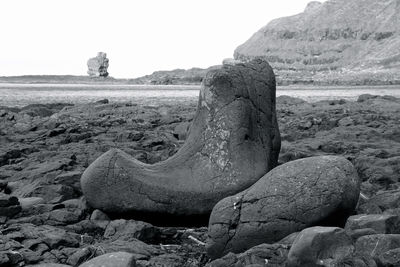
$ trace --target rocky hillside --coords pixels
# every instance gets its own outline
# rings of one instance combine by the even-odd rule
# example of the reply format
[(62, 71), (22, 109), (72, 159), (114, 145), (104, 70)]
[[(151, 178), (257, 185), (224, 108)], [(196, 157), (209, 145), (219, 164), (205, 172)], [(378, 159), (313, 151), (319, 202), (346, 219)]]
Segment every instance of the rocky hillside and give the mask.
[(279, 82), (293, 83), (300, 82), (304, 83), (331, 84), (381, 84), (400, 83), (400, 76), (399, 72), (400, 64), (400, 0), (329, 0), (323, 3), (314, 1), (308, 4), (304, 12), (293, 16), (276, 19), (272, 21), (258, 31), (247, 41), (235, 50), (234, 55), (235, 59), (245, 59), (260, 56), (266, 56), (278, 75)]

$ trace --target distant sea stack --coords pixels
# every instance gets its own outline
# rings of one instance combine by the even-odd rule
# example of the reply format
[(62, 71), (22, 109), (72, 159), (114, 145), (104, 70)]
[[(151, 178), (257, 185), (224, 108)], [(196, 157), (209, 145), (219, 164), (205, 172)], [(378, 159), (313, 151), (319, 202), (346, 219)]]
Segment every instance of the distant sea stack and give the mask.
[(304, 12), (293, 16), (276, 19), (272, 21), (258, 31), (247, 41), (236, 49), (234, 53), (235, 59), (249, 59), (260, 56), (266, 57), (276, 72), (279, 83), (354, 84), (383, 84), (400, 83), (400, 0), (329, 0), (323, 3), (314, 1), (308, 4)]
[(109, 66), (109, 59), (107, 58), (107, 54), (103, 52), (98, 52), (97, 56), (89, 59), (87, 63), (88, 67), (88, 69), (87, 73), (92, 77), (107, 77), (109, 73), (108, 74), (107, 70)]

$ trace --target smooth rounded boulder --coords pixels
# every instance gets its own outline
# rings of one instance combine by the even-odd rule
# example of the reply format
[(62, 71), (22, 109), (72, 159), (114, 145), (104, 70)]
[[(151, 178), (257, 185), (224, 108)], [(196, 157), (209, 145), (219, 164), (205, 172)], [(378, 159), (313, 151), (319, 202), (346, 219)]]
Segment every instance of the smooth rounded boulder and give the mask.
[(112, 149), (101, 156), (86, 169), (81, 178), (81, 184), (84, 195), (91, 206), (106, 212), (117, 213), (129, 213), (140, 212), (154, 216), (172, 215), (177, 216), (208, 215), (216, 203), (223, 198), (241, 191), (253, 184), (266, 173), (276, 166), (280, 147), (280, 138), (275, 109), (275, 76), (269, 64), (264, 59), (255, 59), (248, 62), (237, 62), (225, 64), (219, 68), (208, 72), (202, 83), (197, 111), (185, 142), (178, 152), (167, 160), (150, 165), (142, 163), (119, 149)]
[(230, 252), (238, 253), (262, 243), (274, 243), (290, 234), (311, 226), (319, 225), (342, 226), (349, 215), (353, 212), (358, 200), (360, 188), (360, 182), (354, 166), (345, 158), (338, 156), (318, 156), (292, 161), (277, 167), (265, 175), (251, 187), (235, 195), (223, 199), (213, 208), (209, 222), (207, 246), (207, 253), (212, 258), (218, 258)]

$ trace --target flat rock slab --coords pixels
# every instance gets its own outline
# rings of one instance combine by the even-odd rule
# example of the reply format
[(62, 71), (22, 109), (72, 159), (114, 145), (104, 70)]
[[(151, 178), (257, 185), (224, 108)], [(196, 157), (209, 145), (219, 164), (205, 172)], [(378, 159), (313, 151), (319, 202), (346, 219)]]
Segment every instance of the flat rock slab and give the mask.
[(342, 225), (354, 209), (358, 201), (360, 184), (357, 174), (352, 164), (343, 157), (333, 156), (321, 156), (296, 160), (277, 167), (265, 175), (256, 183), (245, 191), (221, 200), (214, 208), (210, 216), (208, 232), (207, 252), (211, 258), (216, 258), (231, 252), (238, 253), (262, 243), (273, 243), (292, 233), (314, 225)]
[(80, 267), (135, 267), (136, 265), (135, 259), (133, 254), (125, 252), (115, 252), (113, 253), (109, 253), (99, 256), (88, 261), (80, 265)]

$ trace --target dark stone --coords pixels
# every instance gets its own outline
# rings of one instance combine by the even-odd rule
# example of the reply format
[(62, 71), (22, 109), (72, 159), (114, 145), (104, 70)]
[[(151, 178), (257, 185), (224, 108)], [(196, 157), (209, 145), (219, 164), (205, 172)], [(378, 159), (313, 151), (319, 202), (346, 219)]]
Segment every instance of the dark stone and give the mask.
[(90, 217), (90, 220), (98, 221), (96, 220), (105, 221), (110, 221), (110, 219), (107, 214), (106, 214), (100, 210), (96, 209), (97, 210), (94, 210)]
[(354, 248), (351, 238), (346, 233), (344, 229), (333, 227), (321, 227), (317, 226), (315, 227), (307, 228), (300, 232), (289, 251), (286, 267), (316, 266), (329, 266), (330, 261), (343, 259), (353, 254)]
[(81, 196), (82, 192), (80, 184), (80, 179), (82, 175), (83, 172), (81, 171), (73, 171), (69, 172), (63, 173), (54, 178), (54, 183), (72, 187), (77, 194)]
[(364, 102), (370, 99), (373, 99), (379, 97), (376, 95), (367, 94), (363, 94), (359, 96), (357, 100), (357, 102)]
[(263, 243), (273, 243), (292, 233), (314, 225), (324, 225), (343, 226), (348, 216), (353, 212), (358, 200), (360, 183), (356, 172), (352, 164), (343, 157), (333, 156), (322, 156), (302, 159), (290, 162), (277, 167), (265, 175), (251, 187), (240, 193), (221, 200), (214, 208), (210, 216), (207, 247), (207, 252), (211, 258), (217, 258), (229, 252), (241, 252), (253, 246)]
[(95, 257), (97, 256), (101, 256), (98, 254), (102, 252), (101, 251), (100, 249), (93, 246), (89, 246), (78, 250), (69, 257), (66, 263), (73, 266), (78, 266), (86, 261), (90, 260), (90, 259)]
[(386, 252), (390, 250), (395, 249), (400, 247), (400, 234), (376, 234), (374, 235), (369, 235), (363, 236), (358, 239), (355, 244), (356, 252), (361, 255), (369, 255), (374, 258), (375, 261), (379, 260), (379, 257)]
[(256, 264), (261, 266), (276, 267), (285, 266), (285, 264), (289, 250), (289, 246), (284, 245), (280, 244), (262, 244), (251, 248), (244, 253), (238, 254), (229, 253), (223, 257), (215, 260), (206, 265), (208, 267), (226, 267), (235, 266), (233, 267), (248, 266)]
[(234, 65), (225, 65), (208, 73), (203, 81), (198, 108), (187, 140), (178, 152), (167, 160), (151, 165), (145, 165), (119, 149), (113, 149), (102, 155), (86, 169), (81, 179), (82, 189), (90, 205), (105, 212), (122, 213), (145, 212), (162, 217), (166, 214), (191, 216), (208, 214), (216, 203), (222, 198), (241, 191), (251, 185), (276, 165), (280, 146), (280, 139), (275, 110), (275, 79), (272, 69), (265, 60), (257, 59), (246, 63), (238, 63)]
[(128, 241), (132, 239), (137, 239), (142, 241), (149, 242), (153, 241), (159, 233), (158, 229), (152, 225), (148, 223), (140, 221), (128, 220), (121, 219), (119, 220), (115, 220), (110, 222), (105, 230), (104, 237), (113, 240), (121, 240)]
[(383, 191), (379, 192), (363, 204), (358, 207), (358, 213), (367, 213), (365, 214), (372, 213), (380, 213), (386, 210), (400, 208), (400, 189), (395, 189), (397, 190), (391, 190)]
[(369, 228), (374, 230), (378, 234), (400, 234), (400, 219), (398, 215), (382, 214), (360, 214), (349, 217), (346, 223), (345, 230), (351, 230)]
[(389, 250), (380, 255), (377, 260), (379, 266), (389, 266), (391, 267), (400, 266), (400, 248), (394, 248), (396, 249)]
[(6, 194), (0, 193), (0, 207), (7, 207), (17, 205), (19, 205), (19, 202), (17, 197), (8, 195)]
[(108, 104), (109, 102), (109, 100), (107, 99), (101, 99), (103, 100), (99, 100), (94, 103), (101, 104)]
[(187, 136), (191, 123), (189, 122), (181, 122), (183, 123), (179, 123), (174, 129), (174, 133), (173, 133), (175, 137), (179, 140), (186, 140)]

